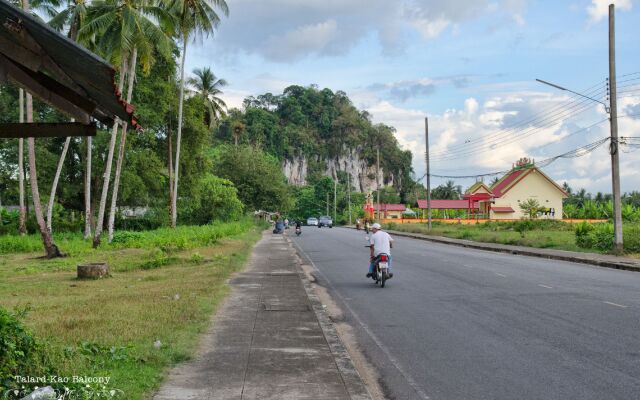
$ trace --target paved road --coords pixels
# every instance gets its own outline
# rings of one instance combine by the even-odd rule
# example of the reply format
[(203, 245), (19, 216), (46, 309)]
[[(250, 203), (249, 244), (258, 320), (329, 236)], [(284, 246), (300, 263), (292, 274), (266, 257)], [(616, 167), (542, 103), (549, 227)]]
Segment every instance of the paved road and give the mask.
[(342, 308), (368, 358), (384, 374), (383, 385), (390, 399), (546, 399), (640, 399), (640, 273), (605, 269), (579, 264), (480, 251), (398, 237), (393, 253), (395, 276), (383, 290), (365, 278), (368, 253), (363, 233), (348, 229), (304, 227), (302, 236), (292, 238), (299, 250), (315, 266), (320, 284), (325, 285)]

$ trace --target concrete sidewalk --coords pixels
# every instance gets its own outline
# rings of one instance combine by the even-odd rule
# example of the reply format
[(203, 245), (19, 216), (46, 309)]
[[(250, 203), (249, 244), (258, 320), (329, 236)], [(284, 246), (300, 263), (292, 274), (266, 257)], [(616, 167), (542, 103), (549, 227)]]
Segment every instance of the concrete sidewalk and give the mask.
[(387, 230), (391, 235), (406, 237), (434, 242), (465, 247), (488, 251), (501, 252), (519, 255), (523, 255), (551, 259), (588, 264), (610, 268), (640, 272), (640, 259), (602, 254), (594, 253), (586, 253), (552, 249), (538, 248), (482, 242), (421, 234)]
[(349, 399), (366, 400), (370, 396), (320, 303), (310, 290), (310, 285), (300, 267), (294, 250), (285, 236), (270, 233), (266, 233), (254, 249), (251, 261), (245, 272), (237, 274), (230, 282), (231, 293), (215, 317), (211, 327), (204, 336), (197, 356), (191, 361), (178, 366), (171, 371), (165, 383), (155, 396), (154, 400), (197, 399)]

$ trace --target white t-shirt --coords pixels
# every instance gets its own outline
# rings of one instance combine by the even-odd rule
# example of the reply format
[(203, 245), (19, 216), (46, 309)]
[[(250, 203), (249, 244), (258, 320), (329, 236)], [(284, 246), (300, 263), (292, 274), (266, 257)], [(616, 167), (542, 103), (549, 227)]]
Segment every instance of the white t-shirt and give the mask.
[(370, 236), (370, 244), (374, 246), (374, 256), (378, 256), (379, 254), (383, 253), (391, 255), (391, 245), (390, 243), (394, 241), (389, 234), (380, 230)]

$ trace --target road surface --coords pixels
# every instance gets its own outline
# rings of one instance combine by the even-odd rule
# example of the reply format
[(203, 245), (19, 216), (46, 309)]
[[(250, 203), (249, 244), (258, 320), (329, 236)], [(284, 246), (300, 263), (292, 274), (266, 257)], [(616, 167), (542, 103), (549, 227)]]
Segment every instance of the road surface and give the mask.
[(395, 276), (383, 290), (366, 279), (368, 252), (363, 232), (341, 228), (304, 227), (301, 237), (291, 236), (303, 259), (315, 268), (319, 284), (324, 285), (345, 313), (346, 322), (351, 325), (366, 356), (381, 374), (386, 397), (394, 399), (486, 399), (490, 400), (537, 399), (640, 399), (640, 273), (599, 268), (581, 264), (489, 252), (398, 237), (393, 250)]

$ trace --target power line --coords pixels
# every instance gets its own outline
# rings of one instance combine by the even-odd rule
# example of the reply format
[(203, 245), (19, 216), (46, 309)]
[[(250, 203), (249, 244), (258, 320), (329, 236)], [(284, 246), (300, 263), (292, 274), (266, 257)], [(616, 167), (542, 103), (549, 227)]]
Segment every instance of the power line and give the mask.
[[(576, 99), (547, 111), (545, 116), (541, 118), (538, 116), (534, 117), (492, 134), (486, 135), (481, 138), (485, 141), (475, 148), (470, 148), (464, 144), (465, 148), (461, 147), (452, 149), (444, 150), (439, 153), (440, 157), (447, 157), (457, 153), (467, 153), (471, 150), (477, 150), (477, 148), (483, 148), (492, 143), (496, 143), (510, 136), (510, 132), (517, 133), (519, 127), (529, 126), (520, 132), (528, 132), (532, 129), (540, 129), (561, 119), (570, 117), (573, 114), (578, 114), (586, 110), (591, 108), (590, 102), (584, 99), (574, 100)], [(604, 93), (604, 88), (600, 88), (596, 94)], [(495, 137), (488, 141), (491, 137)]]
[[(534, 124), (538, 124), (560, 113), (579, 107), (587, 101), (576, 95), (570, 95), (573, 99), (563, 104), (549, 106), (539, 112), (533, 116), (523, 121), (520, 121), (509, 126), (505, 127), (500, 130), (478, 138), (471, 139), (465, 144), (477, 142), (483, 140), (486, 142), (487, 139), (494, 138), (498, 139), (499, 136), (508, 135), (510, 131), (516, 131), (518, 127), (528, 126)], [(586, 93), (595, 96), (605, 92), (605, 85), (601, 82), (587, 89)], [(438, 151), (432, 153), (433, 156), (447, 155), (453, 152), (449, 149)]]
[[(580, 105), (581, 106), (578, 110), (564, 114), (559, 115), (556, 117), (545, 122), (541, 125), (527, 128), (513, 136), (507, 138), (489, 141), (477, 147), (468, 149), (463, 149), (451, 152), (451, 154), (443, 155), (438, 158), (439, 161), (447, 161), (469, 156), (481, 152), (491, 150), (499, 145), (503, 145), (510, 144), (528, 137), (544, 129), (546, 129), (552, 126), (556, 123), (567, 118), (578, 115), (592, 108), (592, 106), (588, 100), (583, 100)], [(565, 110), (561, 112), (566, 112), (569, 110)]]
[[(545, 159), (535, 164), (536, 167), (544, 167), (549, 165), (559, 159), (564, 158), (579, 158), (592, 152), (610, 139), (608, 136), (599, 140), (561, 154), (556, 156)], [(497, 171), (488, 173), (468, 175), (448, 175), (430, 174), (434, 177), (445, 178), (454, 178), (459, 179), (483, 177), (505, 174), (512, 170), (504, 170), (502, 171)]]

